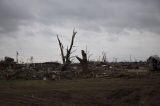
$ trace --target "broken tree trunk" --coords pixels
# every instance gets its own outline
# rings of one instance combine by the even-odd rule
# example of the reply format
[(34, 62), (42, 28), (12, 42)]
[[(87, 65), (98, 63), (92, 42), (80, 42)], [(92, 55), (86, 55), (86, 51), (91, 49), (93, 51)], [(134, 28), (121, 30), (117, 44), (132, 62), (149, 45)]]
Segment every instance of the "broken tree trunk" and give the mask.
[(77, 56), (75, 57), (80, 61), (80, 65), (81, 63), (83, 73), (86, 74), (88, 73), (88, 66), (87, 55), (84, 50), (81, 50), (82, 58), (82, 59)]

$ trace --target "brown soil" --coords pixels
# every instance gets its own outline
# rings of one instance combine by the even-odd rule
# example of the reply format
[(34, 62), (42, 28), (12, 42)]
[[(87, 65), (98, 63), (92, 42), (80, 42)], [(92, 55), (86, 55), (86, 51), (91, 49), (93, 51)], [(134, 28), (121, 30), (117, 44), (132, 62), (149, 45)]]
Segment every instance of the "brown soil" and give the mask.
[(137, 77), (128, 79), (124, 78), (114, 78), (92, 79), (71, 80), (55, 81), (25, 81), (20, 80), (4, 81), (0, 81), (0, 105), (3, 106), (16, 106), (14, 105), (25, 106), (159, 106), (160, 104), (160, 76), (156, 74), (152, 75), (147, 76), (149, 77), (141, 77), (143, 78)]

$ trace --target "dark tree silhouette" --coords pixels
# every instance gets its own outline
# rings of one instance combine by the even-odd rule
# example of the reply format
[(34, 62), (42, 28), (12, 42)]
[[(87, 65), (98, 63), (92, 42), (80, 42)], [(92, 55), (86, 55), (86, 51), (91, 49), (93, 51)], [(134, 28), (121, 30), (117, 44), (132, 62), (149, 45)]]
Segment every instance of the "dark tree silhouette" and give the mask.
[(83, 73), (86, 74), (88, 73), (88, 66), (87, 55), (84, 50), (81, 50), (82, 58), (81, 58), (77, 56), (75, 57), (80, 61), (80, 65), (81, 63)]
[(66, 70), (68, 66), (71, 62), (71, 55), (74, 51), (72, 53), (72, 50), (74, 42), (75, 36), (77, 33), (74, 29), (73, 31), (71, 43), (68, 49), (68, 46), (66, 50), (67, 51), (65, 56), (64, 51), (64, 47), (59, 38), (57, 34), (57, 37), (58, 41), (61, 53), (62, 60), (63, 64), (62, 71)]

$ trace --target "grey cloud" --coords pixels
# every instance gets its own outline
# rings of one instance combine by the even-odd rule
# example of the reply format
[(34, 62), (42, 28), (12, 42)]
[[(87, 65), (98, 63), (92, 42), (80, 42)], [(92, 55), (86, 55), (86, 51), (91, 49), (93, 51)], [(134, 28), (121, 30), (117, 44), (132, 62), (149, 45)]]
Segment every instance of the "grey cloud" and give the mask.
[[(58, 57), (57, 54), (58, 54), (57, 50), (59, 50), (57, 42), (55, 35), (59, 34), (61, 39), (64, 43), (68, 44), (70, 40), (70, 34), (72, 34), (72, 30), (75, 26), (78, 30), (76, 45), (79, 50), (83, 49), (86, 44), (92, 48), (90, 48), (96, 56), (100, 50), (98, 49), (103, 48), (107, 51), (111, 51), (110, 53), (114, 55), (120, 55), (118, 53), (126, 55), (129, 49), (132, 54), (138, 47), (141, 51), (136, 51), (142, 58), (144, 54), (148, 52), (147, 56), (153, 53), (159, 53), (159, 49), (154, 49), (158, 47), (158, 40), (160, 36), (154, 36), (159, 35), (160, 31), (160, 0), (0, 0), (0, 49), (3, 53), (0, 53), (2, 56), (9, 55), (17, 50), (27, 51), (28, 54), (34, 54), (36, 55), (42, 51), (46, 51), (40, 55), (46, 54), (52, 56), (53, 54)], [(150, 47), (148, 47), (147, 42), (150, 42)], [(46, 50), (53, 50), (52, 53)], [(120, 36), (122, 35), (131, 35), (129, 36)]]
[(1, 0), (0, 3), (0, 27), (2, 30), (1, 29), (0, 33), (4, 33), (13, 32), (17, 31), (19, 26), (21, 25), (30, 24), (34, 21), (35, 18), (34, 13), (36, 11), (32, 12), (34, 11), (31, 11), (35, 9), (32, 9), (32, 4), (29, 3), (31, 2), (27, 2), (20, 0), (12, 0), (14, 1), (6, 0)]
[(135, 1), (127, 0), (123, 0), (119, 1), (115, 0), (99, 0), (101, 1), (93, 0), (67, 0), (69, 1), (63, 0), (44, 0), (46, 1), (40, 0), (27, 1), (21, 0), (11, 0), (13, 1), (5, 0), (1, 0), (0, 3), (0, 27), (3, 31), (7, 32), (11, 31), (15, 31), (19, 30), (17, 28), (21, 25), (31, 24), (35, 22), (47, 25), (52, 25), (63, 26), (68, 23), (73, 24), (73, 28), (76, 25), (81, 28), (87, 30), (96, 31), (100, 31), (102, 26), (106, 31), (113, 32), (119, 32), (125, 28), (135, 28), (141, 30), (147, 30), (160, 33), (159, 32), (160, 20), (160, 1), (158, 0), (133, 0)]
[(113, 32), (119, 32), (125, 28), (135, 28), (143, 31), (148, 30), (154, 32), (158, 32), (159, 34), (160, 16), (160, 2), (157, 0), (133, 0), (135, 1), (127, 0), (116, 1), (114, 0), (103, 0), (99, 1), (95, 0), (87, 0), (89, 1), (83, 0), (79, 1), (75, 0), (69, 0), (69, 2), (66, 2), (62, 0), (55, 2), (50, 2), (50, 4), (43, 5), (44, 7), (40, 13), (39, 18), (40, 22), (44, 22), (44, 24), (55, 24), (62, 25), (68, 22), (69, 23), (74, 23), (73, 25), (77, 23), (78, 26), (86, 30), (99, 31), (101, 26), (102, 27), (106, 29), (106, 31)]

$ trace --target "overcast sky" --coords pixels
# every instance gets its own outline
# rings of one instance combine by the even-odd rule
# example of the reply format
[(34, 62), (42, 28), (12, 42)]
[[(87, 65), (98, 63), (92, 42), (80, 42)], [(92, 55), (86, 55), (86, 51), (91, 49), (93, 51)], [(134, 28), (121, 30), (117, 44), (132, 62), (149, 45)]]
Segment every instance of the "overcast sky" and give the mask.
[(58, 34), (65, 47), (70, 43), (71, 38), (73, 29), (75, 28), (77, 32), (74, 45), (77, 50), (73, 55), (80, 55), (81, 49), (85, 49), (87, 44), (88, 50), (92, 54), (91, 59), (96, 60), (101, 56), (103, 51), (107, 53), (107, 57), (109, 61), (112, 61), (114, 56), (120, 61), (128, 61), (131, 54), (133, 60), (145, 60), (151, 55), (160, 55), (160, 0), (0, 0), (0, 56), (1, 60), (5, 56), (16, 57), (16, 51), (20, 52), (19, 53), (19, 60), (25, 62), (29, 61), (30, 56), (34, 57), (34, 62), (55, 61), (61, 62), (60, 52), (59, 47), (56, 36)]

